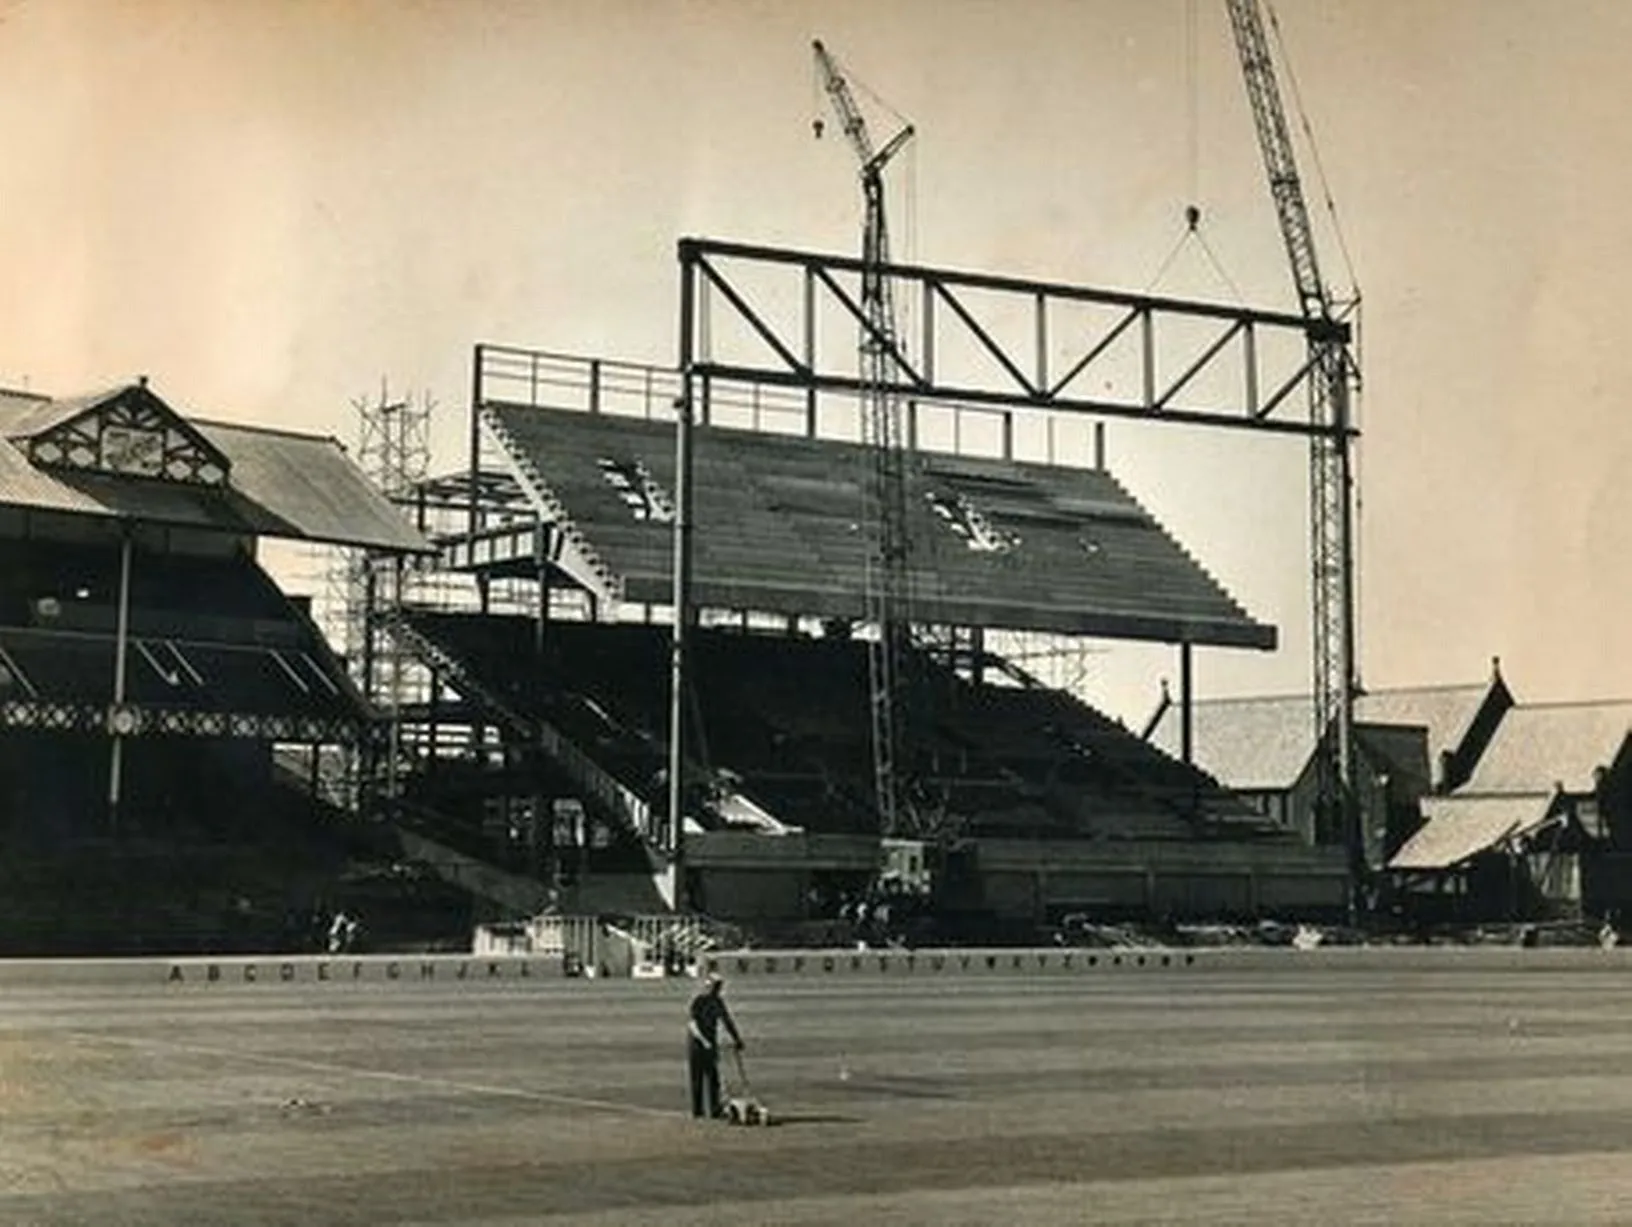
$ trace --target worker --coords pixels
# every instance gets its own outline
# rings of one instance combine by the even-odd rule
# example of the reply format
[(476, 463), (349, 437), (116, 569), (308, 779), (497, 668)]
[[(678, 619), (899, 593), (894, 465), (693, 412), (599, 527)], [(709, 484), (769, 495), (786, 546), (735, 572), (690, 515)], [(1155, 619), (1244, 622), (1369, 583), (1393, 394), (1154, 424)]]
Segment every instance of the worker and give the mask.
[(724, 1114), (720, 1091), (718, 1026), (723, 1022), (739, 1053), (745, 1045), (723, 999), (723, 979), (717, 974), (710, 973), (701, 991), (692, 998), (688, 1011), (688, 1069), (692, 1117), (718, 1117)]

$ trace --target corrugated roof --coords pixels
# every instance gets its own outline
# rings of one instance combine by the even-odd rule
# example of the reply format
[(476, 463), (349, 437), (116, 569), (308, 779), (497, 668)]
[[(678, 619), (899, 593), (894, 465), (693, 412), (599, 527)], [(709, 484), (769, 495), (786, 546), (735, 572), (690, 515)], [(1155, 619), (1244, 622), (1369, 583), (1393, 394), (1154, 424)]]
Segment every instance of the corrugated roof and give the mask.
[(68, 421), (89, 409), (118, 396), (125, 389), (116, 387), (89, 394), (65, 398), (50, 398), (26, 394), (11, 394), (0, 396), (0, 429), (10, 439), (27, 439)]
[(1475, 718), (1494, 687), (1494, 680), (1481, 683), (1382, 690), (1364, 693), (1356, 699), (1356, 718), (1369, 724), (1419, 726), (1427, 729), (1430, 763), (1437, 763), (1442, 753), (1456, 750), (1466, 737)]
[(235, 494), (254, 508), (255, 531), (263, 535), (358, 544), (406, 552), (429, 551), (431, 546), (400, 511), (373, 487), (334, 439), (240, 425), (195, 420), (191, 423), (230, 459), (230, 484)]
[(1594, 768), (1611, 767), (1632, 729), (1632, 701), (1518, 705), (1507, 712), (1462, 793), (1552, 793), (1559, 783), (1569, 792), (1590, 792), (1594, 786)]
[[(432, 547), (402, 514), (375, 489), (334, 439), (182, 418), (225, 454), (232, 467), (226, 492), (160, 481), (126, 478), (119, 475), (37, 469), (9, 436), (26, 437), (110, 398), (110, 392), (52, 402), (26, 394), (0, 392), (0, 440), (0, 503), (42, 510), (360, 546), (402, 552), (431, 552)], [(53, 417), (52, 407), (72, 406), (72, 412)]]
[(1513, 836), (1520, 835), (1540, 825), (1549, 815), (1552, 799), (1548, 793), (1507, 796), (1429, 797), (1422, 800), (1427, 822), (1402, 847), (1389, 862), (1389, 869), (1412, 870), (1449, 869)]
[[(1255, 620), (1108, 473), (984, 458), (926, 455), (917, 456), (907, 472), (909, 531), (917, 545), (913, 581), (917, 616), (927, 622), (1263, 648), (1275, 644), (1275, 629)], [(856, 443), (702, 426), (695, 432), (694, 578), (700, 603), (854, 619), (865, 616), (866, 520), (862, 499), (870, 468), (867, 450)], [(517, 463), (539, 475), (599, 557), (623, 582), (626, 599), (664, 601), (671, 589), (672, 531), (663, 503), (672, 504), (675, 462), (674, 425), (630, 417), (490, 404), (490, 420)], [(633, 483), (652, 504), (636, 511)], [(622, 492), (607, 479), (609, 468), (626, 483)]]
[[(1307, 764), (1315, 745), (1313, 699), (1306, 695), (1212, 699), (1195, 702), (1192, 711), (1193, 753), (1198, 764), (1230, 787), (1246, 791), (1272, 791), (1292, 786)], [(1356, 698), (1355, 722), (1372, 725), (1398, 725), (1427, 728), (1430, 762), (1437, 762), (1440, 752), (1458, 747), (1494, 683), (1380, 690)], [(1180, 713), (1176, 700), (1163, 714), (1150, 739), (1169, 754), (1178, 754), (1181, 740)]]
[[(1194, 761), (1210, 775), (1237, 791), (1274, 791), (1290, 787), (1303, 770), (1313, 750), (1314, 702), (1307, 695), (1210, 700), (1192, 704), (1192, 746)], [(1179, 756), (1182, 750), (1181, 712), (1176, 701), (1165, 711), (1150, 740), (1170, 756)]]

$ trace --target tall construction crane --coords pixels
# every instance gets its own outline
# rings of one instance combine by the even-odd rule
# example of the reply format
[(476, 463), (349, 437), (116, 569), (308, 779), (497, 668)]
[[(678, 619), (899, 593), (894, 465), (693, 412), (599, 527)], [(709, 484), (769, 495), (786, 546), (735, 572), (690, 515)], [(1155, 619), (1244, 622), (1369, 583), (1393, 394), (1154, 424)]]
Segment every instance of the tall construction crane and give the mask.
[(1358, 886), (1365, 873), (1365, 846), (1353, 784), (1353, 701), (1358, 689), (1355, 650), (1353, 546), (1353, 496), (1350, 392), (1358, 382), (1358, 368), (1350, 348), (1350, 331), (1321, 275), (1315, 242), (1258, 0), (1225, 0), (1284, 244), (1307, 328), (1311, 422), (1329, 432), (1312, 440), (1310, 469), (1314, 695), (1318, 764), (1318, 803), (1327, 820), (1339, 823), (1350, 852), (1352, 877)]
[(886, 837), (905, 834), (915, 825), (900, 770), (908, 704), (905, 693), (912, 685), (911, 558), (906, 471), (909, 448), (899, 397), (893, 392), (898, 372), (898, 333), (890, 280), (882, 270), (890, 262), (883, 175), (885, 167), (915, 134), (909, 123), (877, 149), (844, 75), (821, 41), (813, 42), (817, 71), (844, 133), (859, 161), (864, 210), (859, 358), (863, 425), (871, 461), (870, 488), (865, 494), (869, 535), (865, 581), (867, 618), (879, 631), (869, 647), (870, 714), (876, 803)]

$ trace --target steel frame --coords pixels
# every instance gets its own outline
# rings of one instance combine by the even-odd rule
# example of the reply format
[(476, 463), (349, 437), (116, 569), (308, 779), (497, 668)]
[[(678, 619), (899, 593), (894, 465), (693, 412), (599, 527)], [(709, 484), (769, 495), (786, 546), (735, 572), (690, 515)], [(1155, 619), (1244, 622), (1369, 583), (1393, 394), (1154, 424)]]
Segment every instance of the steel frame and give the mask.
[[(1267, 311), (915, 265), (885, 264), (880, 269), (899, 294), (917, 295), (920, 306), (919, 356), (915, 361), (870, 321), (858, 290), (867, 266), (859, 259), (701, 238), (684, 238), (678, 243), (682, 294), (681, 396), (688, 396), (689, 380), (779, 385), (804, 391), (811, 405), (820, 391), (861, 395), (870, 385), (821, 347), (817, 319), (823, 305), (835, 306), (893, 355), (889, 392), (914, 400), (1009, 409), (1030, 409), (1318, 437), (1357, 433), (1351, 427), (1276, 416), (1319, 367), (1324, 353), (1351, 343), (1348, 324)], [(794, 270), (800, 277), (801, 308), (791, 336), (753, 302), (753, 291), (732, 275), (736, 267)], [(1117, 320), (1083, 341), (1080, 356), (1062, 372), (1050, 370), (1051, 323), (1062, 303), (1112, 309)], [(1137, 335), (1142, 369), (1137, 396), (1092, 396), (1076, 392), (1108, 368), (1119, 340)], [(1028, 312), (1032, 342), (1027, 353), (1016, 352), (979, 319), (967, 300), (969, 291), (997, 296), (1003, 305)], [(958, 334), (978, 345), (993, 361), (996, 377), (977, 382), (940, 377), (936, 369), (937, 350)], [(762, 342), (765, 358), (758, 364), (715, 360), (709, 351), (716, 318), (733, 318)], [(1211, 341), (1175, 376), (1160, 378), (1157, 357), (1181, 322), (1212, 326)], [(1180, 403), (1184, 390), (1232, 361), (1240, 363), (1241, 386), (1230, 404), (1201, 407)], [(1270, 369), (1262, 352), (1270, 336), (1294, 342), (1306, 358), (1289, 373)], [(839, 351), (853, 360), (854, 345)]]
[[(1312, 474), (1311, 525), (1318, 547), (1316, 587), (1335, 591), (1337, 606), (1322, 598), (1311, 631), (1321, 683), (1330, 669), (1327, 647), (1332, 623), (1353, 627), (1352, 585), (1329, 582), (1352, 574), (1352, 534), (1329, 534), (1333, 500), (1350, 498), (1348, 452), (1357, 432), (1346, 413), (1276, 416), (1303, 387), (1318, 407), (1335, 371), (1355, 370), (1351, 326), (1345, 321), (924, 266), (889, 263), (695, 237), (680, 239), (679, 392), (675, 407), (677, 456), (670, 764), (675, 883), (682, 881), (678, 836), (686, 759), (683, 722), (691, 620), (691, 429), (717, 384), (750, 383), (798, 389), (806, 398), (807, 431), (815, 434), (818, 393), (891, 395), (913, 402), (1055, 412), (1292, 436), (1310, 440), (1316, 453), (1340, 456), (1341, 481), (1324, 481), (1318, 470)], [(862, 289), (874, 275), (921, 302), (918, 360), (872, 319)], [(876, 372), (848, 370), (821, 348), (818, 322), (822, 306), (837, 307), (885, 360), (882, 388)], [(1050, 369), (1050, 325), (1061, 303), (1111, 309), (1114, 319), (1080, 341), (1079, 355), (1061, 374)], [(791, 334), (752, 302), (754, 292), (731, 272), (739, 266), (797, 274), (800, 306)], [(969, 305), (970, 293), (986, 294), (1028, 314), (1034, 344), (1023, 354), (1006, 345)], [(1139, 339), (1137, 394), (1104, 396), (1079, 393), (1106, 369), (1119, 341), (1131, 333)], [(937, 354), (950, 329), (973, 341), (997, 369), (984, 381), (938, 375)], [(1158, 355), (1180, 322), (1211, 326), (1210, 339), (1179, 373), (1160, 379)], [(724, 313), (760, 341), (759, 362), (718, 362), (711, 352), (716, 315)], [(1226, 405), (1181, 404), (1180, 395), (1208, 374), (1218, 375), (1232, 359), (1239, 364), (1240, 385)], [(1263, 353), (1268, 336), (1290, 343), (1300, 359), (1290, 372), (1267, 370)], [(1345, 740), (1352, 718), (1352, 693), (1342, 692), (1337, 722)]]

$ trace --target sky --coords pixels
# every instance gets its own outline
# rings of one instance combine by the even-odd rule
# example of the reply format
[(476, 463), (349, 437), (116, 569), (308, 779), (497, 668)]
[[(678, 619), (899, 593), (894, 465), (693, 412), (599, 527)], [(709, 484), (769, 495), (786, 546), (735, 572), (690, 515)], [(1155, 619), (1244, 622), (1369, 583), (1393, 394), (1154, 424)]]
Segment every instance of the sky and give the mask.
[[(1296, 310), (1221, 0), (233, 0), (0, 0), (0, 383), (67, 395), (144, 375), (182, 412), (355, 438), (353, 403), (382, 387), (434, 399), (437, 462), (459, 464), (472, 344), (484, 340), (660, 364), (675, 361), (678, 237), (690, 234), (849, 254), (859, 250), (860, 197), (848, 149), (811, 133), (821, 107), (808, 44), (816, 36), (918, 133), (890, 174), (896, 254), (928, 264)], [(1494, 655), (1522, 699), (1632, 696), (1632, 665), (1621, 614), (1632, 594), (1632, 421), (1623, 411), (1632, 365), (1624, 333), (1624, 116), (1632, 111), (1632, 6), (1618, 0), (1279, 0), (1284, 44), (1365, 302), (1360, 460), (1360, 676), (1371, 687), (1482, 680)], [(1306, 454), (1298, 441), (1111, 423), (1110, 467), (1253, 615), (1282, 628), (1277, 653), (1198, 652), (1198, 695), (1285, 692), (1309, 686)], [(1089, 694), (1136, 720), (1177, 666), (1171, 649), (1119, 646), (1087, 658)], [(1161, 273), (1193, 201), (1217, 269), (1194, 241)], [(1322, 262), (1341, 290), (1348, 275), (1321, 206)], [(1313, 202), (1324, 200), (1307, 144), (1299, 150)], [(882, 134), (894, 121), (864, 94), (869, 120)]]

